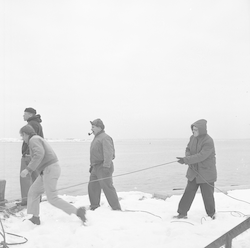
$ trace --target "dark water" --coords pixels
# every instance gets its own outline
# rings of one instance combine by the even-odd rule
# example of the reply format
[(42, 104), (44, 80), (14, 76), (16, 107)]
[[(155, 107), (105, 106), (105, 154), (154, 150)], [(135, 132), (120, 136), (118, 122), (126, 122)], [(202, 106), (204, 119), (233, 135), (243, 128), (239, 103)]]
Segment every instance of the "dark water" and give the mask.
[[(186, 180), (185, 175), (187, 166), (176, 163), (176, 156), (183, 156), (188, 139), (158, 139), (156, 140), (116, 140), (115, 145), (116, 151), (114, 179), (114, 184), (118, 192), (127, 191), (141, 191), (151, 193), (167, 194), (171, 191), (184, 188), (186, 184)], [(89, 142), (50, 142), (58, 156), (62, 171), (58, 184), (59, 194), (63, 194), (78, 195), (87, 194), (87, 185), (89, 174)], [(216, 187), (223, 188), (227, 188), (233, 185), (250, 185), (250, 140), (215, 140), (218, 177)], [(5, 197), (7, 200), (20, 199), (20, 194), (19, 179), (21, 142), (0, 142), (0, 179), (5, 179), (7, 182), (5, 192)], [(130, 174), (131, 172), (151, 167), (155, 167), (150, 169)], [(165, 163), (171, 163), (163, 166), (157, 166)], [(119, 176), (127, 173), (127, 175)]]

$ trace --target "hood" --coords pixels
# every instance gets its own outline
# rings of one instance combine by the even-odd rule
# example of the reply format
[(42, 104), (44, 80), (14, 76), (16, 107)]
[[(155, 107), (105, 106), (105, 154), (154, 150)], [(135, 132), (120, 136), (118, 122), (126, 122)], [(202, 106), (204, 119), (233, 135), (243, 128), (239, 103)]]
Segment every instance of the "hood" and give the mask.
[(35, 115), (31, 117), (27, 120), (28, 122), (33, 121), (37, 121), (35, 122), (41, 123), (42, 121), (41, 117), (38, 113), (38, 115)]
[(205, 119), (201, 119), (195, 122), (191, 125), (191, 131), (193, 128), (193, 126), (197, 127), (199, 131), (199, 136), (202, 135), (208, 134), (207, 133), (207, 121)]

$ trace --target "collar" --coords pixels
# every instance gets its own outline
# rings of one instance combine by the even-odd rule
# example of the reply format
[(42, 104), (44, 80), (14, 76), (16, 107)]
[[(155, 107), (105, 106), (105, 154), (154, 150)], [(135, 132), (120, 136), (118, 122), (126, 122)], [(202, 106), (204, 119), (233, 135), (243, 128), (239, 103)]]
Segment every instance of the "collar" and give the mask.
[(102, 133), (106, 132), (103, 130), (99, 131), (95, 136), (96, 137)]

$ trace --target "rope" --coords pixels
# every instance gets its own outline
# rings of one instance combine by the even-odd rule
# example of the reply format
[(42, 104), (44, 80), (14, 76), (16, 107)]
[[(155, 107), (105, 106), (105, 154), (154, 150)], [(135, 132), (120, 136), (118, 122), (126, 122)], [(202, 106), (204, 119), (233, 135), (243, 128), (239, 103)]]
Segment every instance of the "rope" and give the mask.
[(86, 184), (93, 182), (96, 182), (112, 178), (119, 177), (132, 174), (147, 170), (148, 170), (162, 166), (170, 164), (177, 162), (178, 161), (172, 161), (170, 162), (169, 162), (153, 166), (141, 169), (134, 171), (121, 174), (116, 175), (114, 176), (106, 177), (90, 181), (77, 184), (62, 188), (59, 188), (58, 191), (68, 189), (74, 187), (75, 187)]
[[(152, 169), (159, 167), (177, 162), (177, 160), (176, 160), (174, 161), (173, 161), (145, 168), (126, 173), (120, 174), (114, 176), (106, 177), (90, 181), (77, 184), (62, 188), (56, 189), (59, 191), (75, 187), (93, 182), (96, 182), (108, 179), (113, 178), (124, 176), (140, 172)], [(20, 243), (12, 243), (10, 244), (6, 243), (6, 238), (4, 228), (1, 220), (0, 218), (1, 225), (3, 232), (2, 234), (0, 231), (0, 233), (4, 240), (0, 243), (0, 247), (7, 248), (8, 248), (8, 245), (14, 245), (23, 244), (27, 242), (28, 241), (25, 237), (10, 233), (5, 232), (7, 234), (25, 239), (25, 241)], [(249, 202), (242, 200), (236, 198), (228, 195), (224, 192), (218, 188), (213, 185), (210, 184), (199, 172), (195, 171), (207, 184), (221, 192), (227, 196), (235, 200), (240, 201), (245, 203), (250, 204)], [(161, 217), (152, 213), (146, 211), (140, 210), (125, 210), (125, 212), (144, 212), (152, 215), (156, 217), (161, 218)], [(194, 225), (194, 224), (187, 221), (185, 223), (189, 224)], [(0, 201), (0, 205), (2, 203), (5, 203), (5, 201)], [(171, 223), (174, 222), (181, 222), (179, 221), (171, 221)], [(0, 207), (2, 208), (7, 209), (9, 208), (4, 207)], [(8, 202), (15, 202), (16, 200)]]
[[(177, 160), (173, 161), (148, 167), (141, 169), (125, 173), (112, 176), (108, 177), (106, 177), (94, 180), (88, 181), (70, 186), (57, 189), (57, 191), (59, 191), (75, 187), (86, 184), (94, 182), (96, 182), (108, 179), (124, 176), (140, 172), (152, 169), (163, 166), (171, 164), (177, 162)], [(250, 205), (250, 202), (249, 202), (235, 198), (235, 197), (230, 196), (220, 189), (215, 186), (210, 184), (200, 173), (196, 171), (192, 168), (207, 184), (221, 192), (226, 195), (226, 196), (238, 201), (245, 203)], [(9, 201), (9, 203), (18, 201), (16, 200), (12, 201)], [(0, 203), (5, 203), (5, 201), (0, 201)], [(6, 209), (8, 208), (2, 207)]]
[(177, 221), (178, 220), (174, 221), (171, 221), (171, 223), (176, 223), (174, 222), (180, 223), (184, 223), (192, 225), (194, 225), (194, 224), (188, 221), (179, 221), (181, 220)]
[(152, 213), (148, 211), (140, 210), (127, 210), (129, 209), (122, 211), (124, 212), (141, 212), (149, 214), (159, 218), (161, 219), (163, 218), (159, 216)]
[[(112, 178), (124, 176), (136, 173), (143, 171), (144, 171), (152, 169), (166, 165), (171, 164), (177, 162), (177, 160), (169, 162), (166, 163), (160, 164), (154, 166), (148, 167), (141, 169), (125, 173), (112, 176), (98, 179), (90, 181), (82, 182), (84, 183), (75, 184), (70, 186), (57, 189), (57, 191), (59, 191), (71, 188), (76, 187), (87, 184), (92, 182), (96, 182)], [(16, 200), (8, 201), (8, 203), (13, 203), (17, 201), (19, 201), (22, 199), (18, 199)], [(5, 203), (5, 201), (0, 201), (0, 205), (2, 203)], [(24, 197), (23, 199), (25, 199)]]
[[(28, 239), (22, 236), (16, 234), (5, 232), (1, 219), (0, 217), (1, 229), (2, 227), (2, 232), (0, 232), (0, 234), (3, 238), (3, 240), (0, 244), (0, 247), (6, 248), (10, 247), (7, 245), (16, 245), (25, 244), (28, 240)], [(23, 242), (13, 243), (7, 243), (6, 240), (6, 234), (10, 235), (24, 239), (24, 241)]]
[(226, 193), (217, 187), (211, 184), (197, 171), (196, 171), (191, 167), (194, 172), (198, 174), (208, 185), (216, 189), (228, 197), (234, 199), (232, 200), (236, 200), (250, 205), (250, 202), (245, 201), (231, 196)]

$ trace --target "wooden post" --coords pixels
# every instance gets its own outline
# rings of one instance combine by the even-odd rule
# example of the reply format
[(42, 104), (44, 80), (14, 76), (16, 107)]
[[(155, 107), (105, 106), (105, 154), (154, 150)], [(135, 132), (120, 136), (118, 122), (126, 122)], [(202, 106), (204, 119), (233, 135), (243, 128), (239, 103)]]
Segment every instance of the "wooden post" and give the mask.
[(4, 180), (0, 179), (0, 206), (5, 206), (5, 192), (6, 180)]

